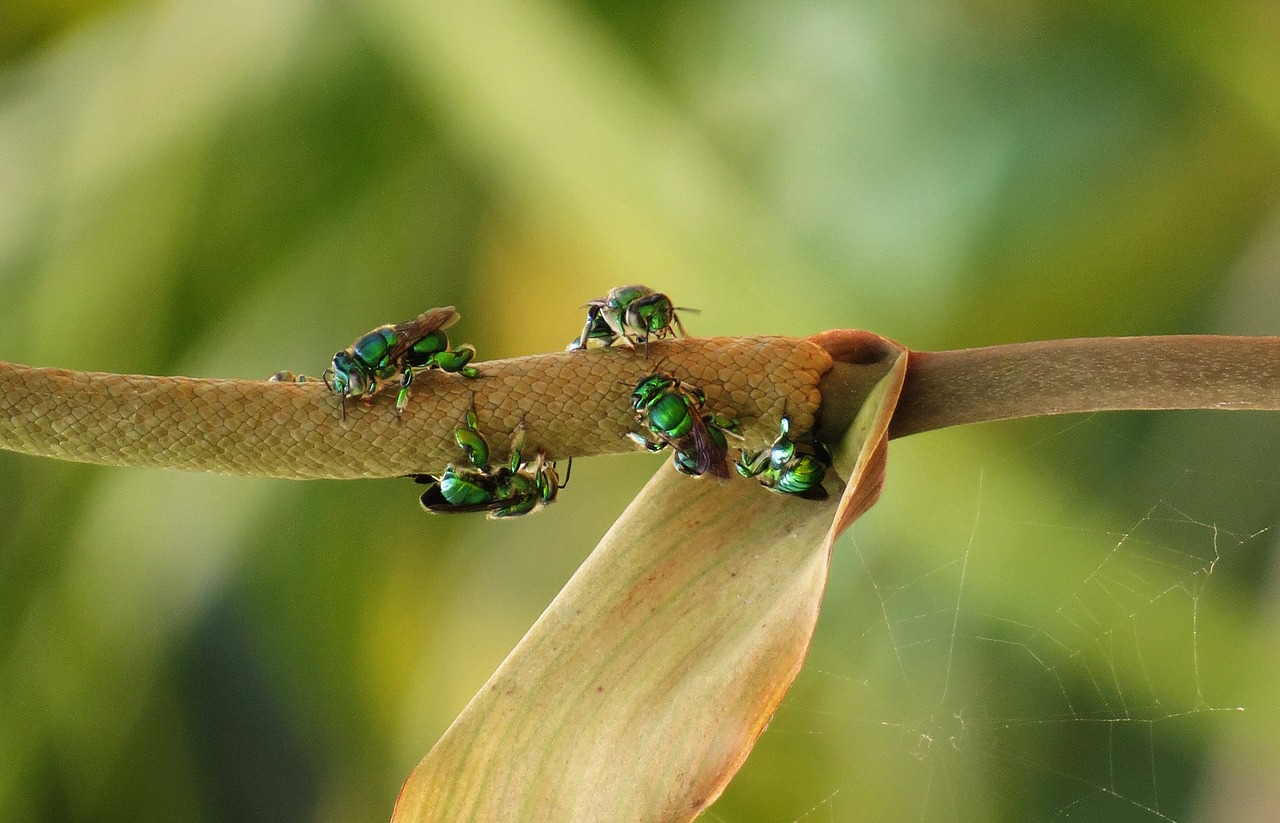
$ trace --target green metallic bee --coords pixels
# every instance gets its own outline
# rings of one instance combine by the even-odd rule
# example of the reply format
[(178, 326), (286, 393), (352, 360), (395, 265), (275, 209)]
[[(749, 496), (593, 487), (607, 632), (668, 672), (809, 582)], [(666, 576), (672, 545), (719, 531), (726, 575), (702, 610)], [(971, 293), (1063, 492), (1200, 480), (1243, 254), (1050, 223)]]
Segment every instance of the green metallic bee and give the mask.
[(572, 465), (571, 460), (563, 484), (559, 480), (555, 465), (547, 461), (543, 452), (539, 449), (532, 463), (524, 463), (522, 453), (525, 437), (523, 424), (517, 429), (512, 445), (512, 455), (509, 465), (489, 467), (489, 445), (477, 429), (475, 409), (468, 411), (465, 424), (455, 430), (455, 438), (472, 467), (458, 467), (451, 463), (439, 477), (432, 475), (414, 475), (415, 482), (430, 485), (420, 498), (423, 508), (432, 513), (488, 512), (490, 520), (528, 514), (554, 502), (560, 489), (567, 485)]
[(314, 382), (317, 378), (311, 378), (304, 374), (296, 373), (289, 370), (281, 370), (271, 375), (267, 381), (274, 382), (299, 383)]
[(627, 347), (634, 348), (636, 344), (644, 344), (647, 355), (647, 345), (650, 338), (660, 339), (671, 336), (687, 336), (675, 310), (698, 313), (696, 309), (674, 306), (668, 296), (643, 285), (634, 284), (614, 288), (605, 297), (586, 303), (587, 315), (582, 334), (567, 346), (569, 351), (585, 349), (589, 340), (599, 340), (607, 347), (621, 339)]
[(480, 376), (478, 370), (467, 365), (475, 355), (475, 348), (466, 344), (451, 350), (445, 329), (453, 325), (460, 317), (453, 306), (429, 309), (413, 320), (399, 324), (382, 326), (362, 336), (346, 349), (334, 355), (331, 367), (324, 372), (323, 379), (331, 391), (342, 397), (342, 417), (346, 418), (345, 401), (348, 397), (372, 397), (381, 387), (379, 381), (388, 382), (399, 375), (400, 388), (395, 407), (398, 417), (406, 406), (415, 369), (437, 368), (472, 378)]
[(741, 452), (735, 464), (736, 471), (743, 477), (759, 477), (761, 485), (775, 492), (795, 495), (810, 500), (824, 500), (829, 496), (822, 482), (832, 462), (832, 457), (827, 447), (807, 433), (796, 437), (791, 436), (789, 419), (784, 415), (780, 425), (780, 434), (769, 448), (751, 455)]
[(641, 380), (633, 390), (632, 405), (637, 422), (646, 428), (654, 437), (633, 432), (627, 435), (648, 451), (656, 452), (669, 445), (675, 452), (673, 463), (680, 472), (694, 476), (708, 473), (726, 479), (729, 475), (726, 464), (727, 448), (726, 433), (740, 438), (738, 421), (718, 414), (704, 414), (705, 394), (700, 388), (685, 385), (669, 373), (657, 372)]

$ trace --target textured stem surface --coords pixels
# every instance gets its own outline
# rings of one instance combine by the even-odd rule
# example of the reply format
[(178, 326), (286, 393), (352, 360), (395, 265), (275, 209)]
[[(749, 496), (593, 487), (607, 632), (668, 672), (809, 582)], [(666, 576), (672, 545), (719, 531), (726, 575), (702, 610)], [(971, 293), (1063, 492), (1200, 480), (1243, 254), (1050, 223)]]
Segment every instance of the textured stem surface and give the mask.
[[(547, 354), (479, 363), (483, 376), (474, 380), (434, 371), (416, 377), (408, 407), (399, 421), (393, 412), (394, 390), (383, 391), (369, 404), (349, 400), (347, 421), (340, 420), (339, 401), (319, 382), (299, 384), (87, 373), (0, 363), (0, 448), (83, 462), (302, 479), (382, 477), (436, 471), (460, 456), (452, 434), (473, 401), (495, 460), (506, 459), (513, 430), (524, 421), (529, 451), (542, 447), (551, 459), (625, 453), (635, 448), (624, 434), (637, 429), (630, 410), (630, 394), (637, 381), (658, 369), (667, 371), (707, 392), (707, 409), (741, 419), (748, 449), (771, 441), (784, 411), (802, 431), (812, 425), (827, 393), (824, 421), (832, 435), (842, 430), (880, 370), (855, 365), (878, 363), (890, 341), (864, 332), (829, 332), (808, 340), (780, 337), (698, 338), (651, 343), (649, 354), (617, 348)], [(1169, 336), (1059, 340), (944, 352), (911, 352), (906, 379), (889, 434), (894, 437), (961, 424), (1028, 416), (1126, 409), (1280, 409), (1280, 337)]]
[(912, 352), (899, 406), (890, 428), (892, 438), (955, 425), (1022, 417), (1113, 410), (1154, 409), (1225, 409), (1280, 410), (1280, 337), (1192, 336), (1188, 335), (1055, 340), (940, 352)]
[(636, 430), (629, 399), (636, 382), (656, 370), (668, 371), (707, 392), (707, 410), (740, 418), (748, 445), (758, 448), (774, 437), (783, 410), (802, 427), (811, 426), (822, 399), (818, 382), (833, 362), (825, 350), (809, 341), (782, 337), (680, 339), (650, 344), (648, 356), (620, 347), (556, 353), (477, 363), (482, 376), (473, 380), (436, 371), (415, 376), (407, 409), (398, 421), (394, 412), (395, 386), (379, 392), (371, 405), (348, 399), (346, 422), (340, 419), (339, 400), (321, 383), (283, 383), (87, 373), (0, 363), (0, 448), (82, 462), (301, 479), (383, 477), (437, 471), (462, 454), (452, 436), (472, 401), (496, 461), (507, 457), (512, 433), (523, 420), (527, 431), (527, 453), (542, 447), (552, 459), (633, 452), (637, 447), (624, 434)]

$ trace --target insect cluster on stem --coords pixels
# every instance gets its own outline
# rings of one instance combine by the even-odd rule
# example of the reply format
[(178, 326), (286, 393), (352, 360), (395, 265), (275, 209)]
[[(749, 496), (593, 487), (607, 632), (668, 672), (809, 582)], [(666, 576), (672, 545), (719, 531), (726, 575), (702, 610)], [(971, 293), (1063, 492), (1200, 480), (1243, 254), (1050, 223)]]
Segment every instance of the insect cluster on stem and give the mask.
[[(481, 378), (481, 372), (470, 364), (476, 353), (472, 345), (451, 346), (445, 330), (460, 320), (457, 310), (450, 306), (429, 309), (412, 320), (371, 330), (334, 355), (321, 380), (340, 400), (341, 416), (345, 422), (347, 398), (359, 398), (368, 405), (383, 386), (399, 384), (394, 410), (398, 419), (407, 405), (415, 372), (434, 368), (469, 379)], [(522, 422), (512, 434), (510, 462), (496, 466), (490, 465), (488, 440), (480, 433), (474, 403), (454, 435), (465, 461), (450, 463), (440, 473), (411, 475), (429, 488), (420, 496), (423, 507), (431, 513), (487, 512), (491, 518), (507, 518), (535, 512), (554, 502), (569, 480), (560, 481), (555, 464), (540, 447), (530, 460), (525, 460), (525, 430)], [(687, 475), (728, 478), (728, 437), (743, 438), (737, 418), (706, 410), (705, 391), (657, 367), (634, 386), (629, 404), (639, 430), (625, 435), (651, 453), (671, 447), (675, 469)], [(586, 303), (587, 314), (581, 334), (567, 345), (570, 351), (585, 350), (593, 340), (604, 348), (618, 343), (647, 357), (649, 341), (687, 335), (676, 311), (696, 313), (696, 309), (675, 306), (669, 297), (644, 285), (634, 284), (614, 288), (604, 297)], [(820, 501), (828, 496), (822, 483), (833, 460), (828, 449), (809, 432), (795, 433), (784, 413), (779, 434), (769, 448), (750, 454), (740, 450), (734, 465), (739, 475), (756, 478), (770, 491)], [(272, 381), (305, 382), (314, 379), (286, 370), (271, 375)]]

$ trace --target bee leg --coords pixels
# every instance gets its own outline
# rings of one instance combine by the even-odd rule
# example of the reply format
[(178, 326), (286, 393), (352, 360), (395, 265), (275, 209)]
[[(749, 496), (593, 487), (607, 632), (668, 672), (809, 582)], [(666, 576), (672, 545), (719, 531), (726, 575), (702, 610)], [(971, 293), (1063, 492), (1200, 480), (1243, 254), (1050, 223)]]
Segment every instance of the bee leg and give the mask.
[(508, 506), (501, 507), (492, 511), (489, 515), (489, 519), (499, 519), (509, 517), (520, 516), (532, 512), (538, 505), (540, 498), (534, 495), (530, 495), (525, 498), (518, 501)]
[(372, 407), (374, 400), (374, 396), (380, 387), (376, 380), (371, 378), (365, 391), (360, 397), (361, 402), (367, 407)]
[(479, 371), (467, 365), (476, 354), (475, 348), (469, 344), (465, 344), (453, 349), (437, 353), (432, 357), (431, 364), (444, 371), (452, 373), (459, 373), (466, 377), (474, 379), (480, 375)]
[(409, 393), (409, 388), (413, 379), (413, 368), (406, 366), (402, 374), (401, 381), (401, 385), (396, 400), (395, 411), (398, 420), (407, 404)]
[(582, 333), (579, 337), (570, 342), (566, 348), (567, 351), (574, 351), (586, 348), (588, 339), (597, 314), (594, 307), (588, 310), (587, 316)]
[(634, 349), (636, 342), (628, 335), (620, 317), (615, 313), (606, 310), (602, 310), (602, 315), (606, 323), (615, 336), (614, 340), (610, 341), (608, 346), (620, 339), (629, 348)]
[(673, 464), (677, 471), (690, 476), (700, 476), (701, 472), (698, 470), (696, 457), (691, 457), (688, 453), (680, 451), (676, 451), (673, 455)]
[(473, 427), (460, 427), (455, 430), (455, 439), (469, 461), (481, 471), (487, 471), (489, 466), (489, 447), (484, 437)]
[(522, 452), (524, 447), (526, 436), (525, 424), (522, 420), (514, 432), (511, 449), (512, 453), (510, 465), (510, 469), (513, 475), (518, 472), (522, 463)]
[(743, 439), (740, 422), (737, 418), (728, 418), (718, 413), (714, 415), (703, 415), (704, 422), (714, 426), (722, 431), (739, 439)]
[(768, 449), (749, 455), (744, 451), (740, 451), (735, 467), (739, 474), (746, 478), (758, 476), (764, 469), (768, 458)]
[(634, 432), (629, 432), (625, 435), (647, 451), (655, 453), (662, 450), (668, 444), (664, 441), (653, 441), (641, 434)]

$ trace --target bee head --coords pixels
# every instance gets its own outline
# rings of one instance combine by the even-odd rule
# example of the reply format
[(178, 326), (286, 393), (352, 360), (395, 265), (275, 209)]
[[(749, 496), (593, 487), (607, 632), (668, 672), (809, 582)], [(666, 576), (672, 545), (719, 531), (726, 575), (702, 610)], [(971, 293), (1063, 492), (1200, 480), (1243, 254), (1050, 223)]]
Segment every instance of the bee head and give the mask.
[(642, 380), (636, 385), (632, 395), (632, 406), (638, 411), (654, 401), (677, 382), (672, 376), (663, 372), (659, 372), (650, 375)]
[(665, 294), (655, 293), (631, 303), (627, 308), (625, 321), (628, 326), (645, 329), (650, 334), (660, 334), (671, 326), (674, 308), (671, 301)]
[(348, 349), (336, 353), (333, 358), (331, 368), (325, 372), (325, 382), (333, 393), (342, 395), (355, 397), (363, 395), (367, 389), (367, 382), (354, 355)]

